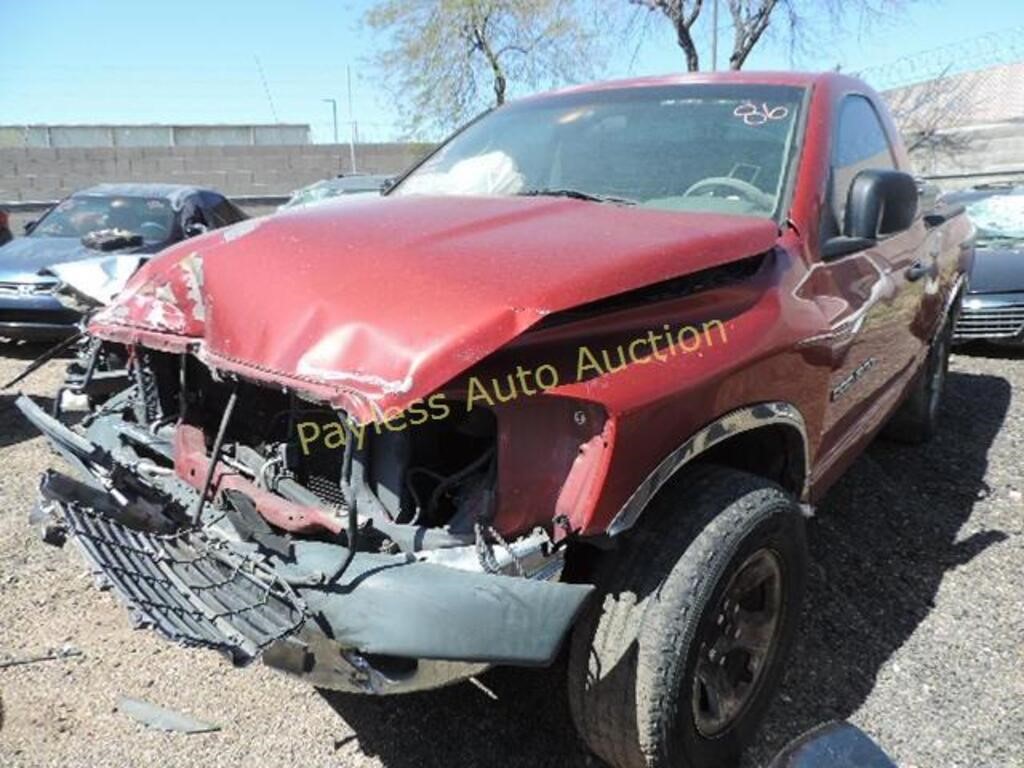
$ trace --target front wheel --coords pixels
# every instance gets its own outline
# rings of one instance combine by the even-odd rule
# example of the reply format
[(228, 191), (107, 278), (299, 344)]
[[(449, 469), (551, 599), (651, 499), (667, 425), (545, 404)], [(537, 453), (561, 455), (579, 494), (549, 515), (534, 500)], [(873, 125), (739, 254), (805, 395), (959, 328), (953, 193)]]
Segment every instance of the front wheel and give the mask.
[(797, 504), (780, 488), (768, 480), (724, 467), (693, 467), (658, 495), (624, 545), (610, 554), (598, 581), (600, 592), (574, 630), (569, 663), (569, 699), (574, 722), (590, 748), (616, 768), (709, 768), (733, 761), (755, 731), (774, 693), (797, 628), (808, 563), (803, 520)]

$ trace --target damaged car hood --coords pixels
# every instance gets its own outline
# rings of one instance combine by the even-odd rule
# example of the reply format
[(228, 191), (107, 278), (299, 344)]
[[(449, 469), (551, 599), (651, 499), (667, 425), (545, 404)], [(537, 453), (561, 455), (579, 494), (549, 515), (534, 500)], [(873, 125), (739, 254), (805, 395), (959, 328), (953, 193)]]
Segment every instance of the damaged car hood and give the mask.
[[(51, 280), (44, 272), (54, 265), (75, 261), (108, 257), (113, 254), (90, 249), (81, 243), (78, 237), (20, 237), (0, 248), (0, 280), (8, 280), (12, 282), (46, 282)], [(143, 252), (145, 248), (132, 248), (114, 252), (122, 254)]]
[(93, 322), (95, 334), (130, 343), (179, 336), (201, 339), (201, 352), (213, 366), (308, 389), (367, 422), (389, 407), (401, 408), (435, 390), (548, 315), (575, 306), (763, 252), (773, 246), (779, 232), (774, 221), (749, 217), (672, 212), (555, 198), (463, 198), (399, 197), (308, 209), (251, 220), (169, 249), (139, 271), (119, 299)]
[(132, 276), (144, 262), (148, 256), (131, 254), (96, 256), (90, 258), (50, 265), (46, 271), (56, 276), (63, 286), (77, 295), (99, 305), (108, 305), (124, 287)]

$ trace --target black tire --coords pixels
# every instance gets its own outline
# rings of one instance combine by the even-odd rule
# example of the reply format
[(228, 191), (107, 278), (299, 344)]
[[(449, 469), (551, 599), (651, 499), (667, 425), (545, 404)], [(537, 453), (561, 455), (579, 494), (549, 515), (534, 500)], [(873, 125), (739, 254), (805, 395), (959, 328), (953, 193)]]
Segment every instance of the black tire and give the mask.
[[(714, 466), (695, 466), (682, 473), (653, 500), (640, 525), (628, 534), (622, 548), (608, 553), (598, 576), (599, 593), (576, 625), (571, 643), (568, 680), (571, 715), (582, 738), (595, 753), (616, 768), (707, 768), (731, 764), (754, 734), (778, 684), (786, 656), (797, 631), (808, 563), (803, 519), (798, 505), (775, 483), (743, 472)], [(707, 638), (731, 626), (732, 618), (720, 625), (724, 600), (733, 592), (734, 578), (753, 558), (770, 557), (778, 564), (777, 616), (759, 670), (747, 685), (745, 702), (719, 730), (702, 729), (699, 719), (707, 726), (706, 689), (697, 682), (698, 664), (724, 676), (735, 671), (736, 650), (730, 650), (718, 657), (722, 672), (715, 670)], [(740, 598), (736, 616), (752, 615), (754, 605)], [(754, 656), (739, 657), (740, 666), (754, 664)]]
[(926, 360), (910, 394), (893, 415), (882, 431), (882, 437), (895, 442), (910, 444), (922, 444), (932, 439), (937, 431), (939, 411), (947, 377), (955, 316), (952, 311), (932, 341)]

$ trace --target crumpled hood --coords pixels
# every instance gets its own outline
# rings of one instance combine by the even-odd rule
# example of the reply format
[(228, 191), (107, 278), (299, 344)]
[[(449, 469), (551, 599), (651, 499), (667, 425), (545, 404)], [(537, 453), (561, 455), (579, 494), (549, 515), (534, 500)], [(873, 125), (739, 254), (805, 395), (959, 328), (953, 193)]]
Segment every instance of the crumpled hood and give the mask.
[(110, 255), (114, 253), (135, 253), (145, 251), (144, 247), (105, 253), (87, 248), (76, 237), (19, 237), (0, 248), (0, 281), (29, 283), (40, 282), (53, 282), (53, 278), (41, 272), (52, 265)]
[(970, 292), (975, 293), (992, 293), (1024, 291), (1024, 249), (993, 248), (979, 247), (976, 251), (970, 278)]
[(144, 262), (147, 257), (143, 254), (132, 254), (116, 253), (112, 255), (96, 256), (79, 260), (50, 265), (46, 271), (57, 277), (63, 285), (63, 289), (70, 292), (77, 297), (100, 306), (109, 304), (124, 287), (130, 278)]
[[(774, 244), (778, 229), (773, 221), (748, 217), (669, 212), (552, 198), (456, 198), (398, 197), (305, 209), (241, 223), (170, 249), (143, 267), (113, 306), (97, 318), (93, 331), (108, 338), (145, 341), (132, 327), (154, 329), (152, 311), (146, 317), (138, 296), (175, 296), (188, 315), (173, 332), (204, 337), (203, 353), (213, 365), (331, 394), (331, 400), (365, 422), (389, 407), (401, 408), (430, 393), (553, 312), (762, 252)], [(202, 305), (188, 310), (197, 291), (202, 293)], [(201, 276), (195, 268), (196, 254), (201, 261)]]

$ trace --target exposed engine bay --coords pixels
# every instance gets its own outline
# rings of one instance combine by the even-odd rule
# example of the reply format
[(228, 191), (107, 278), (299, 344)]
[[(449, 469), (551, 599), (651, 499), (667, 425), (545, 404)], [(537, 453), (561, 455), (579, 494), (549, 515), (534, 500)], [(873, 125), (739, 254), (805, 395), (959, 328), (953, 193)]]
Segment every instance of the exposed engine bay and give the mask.
[[(495, 467), (496, 431), (493, 416), (480, 409), (395, 432), (374, 425), (358, 425), (338, 412), (286, 392), (244, 382), (219, 380), (194, 357), (144, 351), (131, 367), (133, 386), (89, 417), (90, 424), (120, 431), (125, 458), (143, 468), (151, 461), (153, 473), (174, 471), (197, 490), (201, 487), (208, 454), (217, 446), (218, 472), (227, 472), (255, 488), (303, 508), (301, 513), (285, 505), (261, 510), (278, 528), (295, 533), (347, 535), (345, 510), (357, 512), (363, 549), (394, 554), (474, 542), (476, 528), (490, 528)], [(312, 425), (334, 438), (306, 444), (300, 440), (300, 426), (307, 430)], [(195, 518), (194, 509), (182, 508), (167, 513), (179, 523)]]

